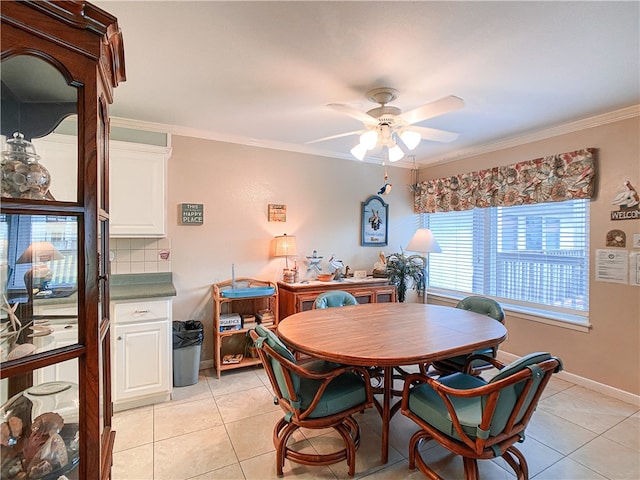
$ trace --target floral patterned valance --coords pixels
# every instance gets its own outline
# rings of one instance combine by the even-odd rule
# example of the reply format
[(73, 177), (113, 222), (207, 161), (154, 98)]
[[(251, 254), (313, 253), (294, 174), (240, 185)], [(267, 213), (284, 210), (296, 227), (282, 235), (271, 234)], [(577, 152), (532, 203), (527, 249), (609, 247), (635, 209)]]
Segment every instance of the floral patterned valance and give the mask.
[(437, 179), (427, 180), (417, 185), (414, 201), (414, 212), (419, 213), (429, 213), (467, 210), (476, 208), (519, 205), (563, 201), (572, 199), (591, 198), (594, 192), (595, 167), (594, 160), (596, 149), (588, 148), (579, 150), (494, 168)]

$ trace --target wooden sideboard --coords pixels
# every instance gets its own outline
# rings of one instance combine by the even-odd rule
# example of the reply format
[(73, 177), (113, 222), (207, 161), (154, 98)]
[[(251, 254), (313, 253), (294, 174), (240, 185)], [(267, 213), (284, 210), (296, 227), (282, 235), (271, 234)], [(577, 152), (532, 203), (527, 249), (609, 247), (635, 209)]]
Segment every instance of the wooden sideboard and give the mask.
[(355, 296), (359, 303), (372, 303), (397, 302), (396, 286), (390, 284), (386, 278), (354, 279), (350, 278), (343, 281), (320, 282), (315, 280), (294, 283), (278, 282), (280, 320), (292, 314), (311, 309), (316, 298), (321, 293), (332, 290), (344, 290)]

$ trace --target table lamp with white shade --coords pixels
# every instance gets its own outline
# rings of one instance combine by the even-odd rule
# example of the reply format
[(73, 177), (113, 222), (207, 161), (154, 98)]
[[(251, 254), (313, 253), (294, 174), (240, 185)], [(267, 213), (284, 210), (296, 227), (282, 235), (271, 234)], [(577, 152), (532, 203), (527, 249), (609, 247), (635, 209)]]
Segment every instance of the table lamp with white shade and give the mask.
[(45, 241), (36, 241), (29, 246), (16, 261), (16, 264), (33, 264), (33, 267), (26, 272), (24, 277), (25, 285), (29, 294), (32, 294), (34, 289), (42, 290), (46, 289), (48, 283), (51, 279), (52, 273), (47, 263), (54, 260), (59, 260), (64, 258), (62, 254), (49, 242)]
[(413, 236), (407, 245), (406, 250), (416, 252), (422, 254), (423, 262), (423, 277), (424, 281), (423, 296), (423, 303), (426, 303), (426, 293), (427, 271), (427, 253), (441, 253), (442, 250), (430, 230), (425, 228), (421, 228), (416, 230)]
[(289, 269), (288, 264), (288, 257), (297, 255), (296, 237), (285, 233), (284, 235), (275, 237), (274, 256), (279, 257), (285, 257), (285, 268), (283, 271), (283, 281), (290, 283), (294, 282), (297, 274), (296, 268), (292, 269)]

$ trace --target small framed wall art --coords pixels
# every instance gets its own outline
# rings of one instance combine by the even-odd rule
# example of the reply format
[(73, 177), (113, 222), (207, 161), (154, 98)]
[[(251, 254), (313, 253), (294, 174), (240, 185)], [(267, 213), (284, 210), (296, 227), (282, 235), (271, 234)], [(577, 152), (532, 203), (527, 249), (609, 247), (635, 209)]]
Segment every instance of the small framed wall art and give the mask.
[(268, 204), (268, 221), (279, 222), (286, 222), (286, 205), (282, 204)]
[(388, 205), (383, 201), (381, 197), (375, 195), (370, 197), (364, 202), (362, 202), (361, 215), (361, 246), (387, 246), (388, 240)]
[(182, 203), (180, 206), (179, 219), (181, 225), (202, 225), (204, 221), (204, 208), (203, 204), (186, 203)]

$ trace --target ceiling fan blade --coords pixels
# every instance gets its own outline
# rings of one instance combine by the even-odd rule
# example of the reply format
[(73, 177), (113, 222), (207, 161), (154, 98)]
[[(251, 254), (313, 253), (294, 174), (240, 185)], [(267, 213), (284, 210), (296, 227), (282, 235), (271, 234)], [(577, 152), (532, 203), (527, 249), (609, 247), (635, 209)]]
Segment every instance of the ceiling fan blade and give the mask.
[(413, 109), (401, 114), (399, 117), (409, 124), (413, 124), (418, 122), (460, 109), (464, 107), (464, 102), (461, 98), (454, 96), (448, 96)]
[(310, 141), (304, 143), (306, 144), (311, 144), (320, 142), (334, 139), (353, 135), (361, 134), (367, 131), (368, 130), (359, 130), (357, 131), (353, 131), (340, 134), (338, 134), (317, 139)]
[(340, 113), (344, 114), (353, 118), (359, 120), (367, 125), (377, 125), (377, 120), (366, 113), (344, 104), (329, 104), (326, 106)]
[(443, 130), (425, 127), (413, 126), (409, 129), (419, 132), (422, 136), (422, 140), (427, 140), (445, 143), (451, 142), (457, 139), (460, 133), (451, 132)]

